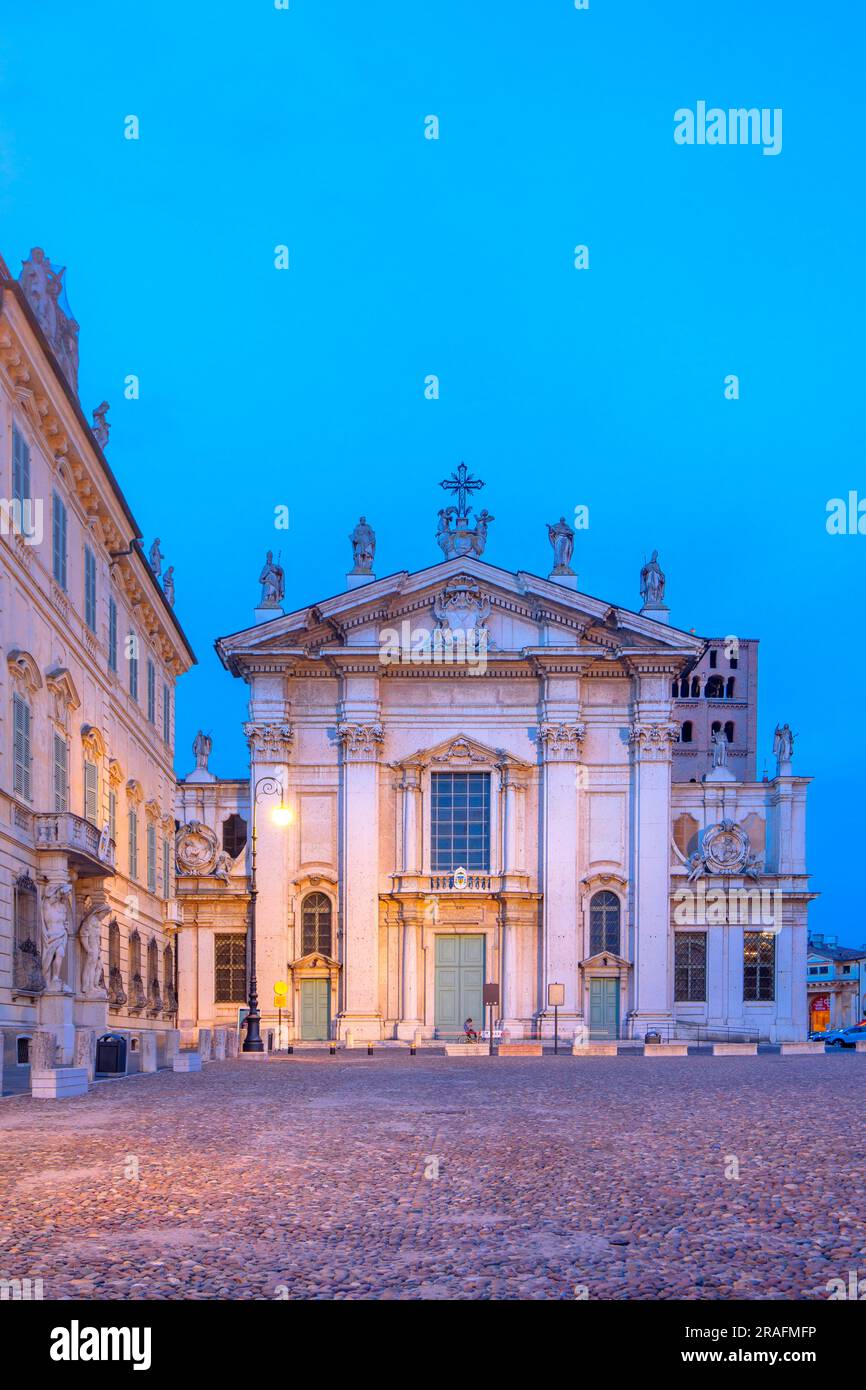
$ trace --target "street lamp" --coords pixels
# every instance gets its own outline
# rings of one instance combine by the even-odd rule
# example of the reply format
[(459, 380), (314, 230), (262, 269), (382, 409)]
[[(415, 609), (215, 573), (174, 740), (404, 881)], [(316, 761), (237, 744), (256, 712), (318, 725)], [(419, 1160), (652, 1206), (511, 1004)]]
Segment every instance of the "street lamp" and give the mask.
[(250, 878), (250, 948), (249, 952), (250, 970), (248, 1003), (249, 1007), (246, 1022), (246, 1034), (242, 1047), (242, 1052), (259, 1053), (264, 1052), (264, 1046), (260, 1033), (260, 1015), (258, 1004), (256, 966), (256, 902), (257, 896), (256, 873), (257, 821), (257, 807), (260, 796), (272, 796), (279, 792), (280, 804), (272, 813), (274, 824), (285, 828), (292, 820), (291, 810), (284, 803), (284, 791), (281, 781), (271, 776), (259, 778), (255, 784), (252, 802), (251, 873)]

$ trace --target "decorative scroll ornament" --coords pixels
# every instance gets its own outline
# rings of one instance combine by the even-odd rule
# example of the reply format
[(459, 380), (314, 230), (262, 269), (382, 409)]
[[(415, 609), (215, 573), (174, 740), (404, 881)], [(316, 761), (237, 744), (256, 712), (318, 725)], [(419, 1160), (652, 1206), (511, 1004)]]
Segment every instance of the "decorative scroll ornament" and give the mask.
[(364, 723), (344, 722), (339, 725), (338, 732), (347, 758), (359, 760), (376, 758), (378, 754), (378, 746), (384, 742), (384, 729), (380, 723)]
[(566, 722), (546, 721), (539, 726), (538, 739), (544, 749), (544, 756), (547, 761), (569, 761), (577, 759), (580, 755), (582, 744), (586, 731), (586, 724), (579, 722)]
[(689, 858), (689, 881), (694, 880), (703, 874), (718, 875), (742, 875), (757, 880), (762, 866), (759, 856), (752, 853), (749, 836), (743, 828), (730, 820), (724, 820), (703, 831), (698, 849)]
[(179, 873), (196, 876), (211, 874), (216, 864), (219, 852), (219, 845), (216, 834), (207, 826), (194, 820), (181, 827), (176, 836), (176, 859)]
[(629, 742), (635, 746), (642, 758), (662, 760), (671, 757), (672, 745), (678, 741), (680, 730), (676, 723), (667, 721), (650, 723), (636, 720), (629, 730)]
[(50, 262), (44, 251), (38, 247), (31, 250), (30, 257), (24, 261), (19, 279), (21, 286), (53, 353), (72, 388), (77, 391), (79, 325), (72, 316), (66, 297), (64, 281), (65, 267), (59, 267)]
[(295, 732), (289, 724), (275, 721), (252, 721), (244, 724), (244, 733), (247, 739), (251, 754), (259, 761), (282, 761), (289, 757)]

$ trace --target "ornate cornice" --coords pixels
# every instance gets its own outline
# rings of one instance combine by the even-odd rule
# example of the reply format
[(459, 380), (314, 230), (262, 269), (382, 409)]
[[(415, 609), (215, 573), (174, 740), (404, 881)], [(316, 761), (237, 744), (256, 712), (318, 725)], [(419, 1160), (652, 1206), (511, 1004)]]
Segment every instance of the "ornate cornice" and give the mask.
[(290, 724), (280, 721), (248, 721), (243, 727), (251, 755), (258, 761), (285, 762), (290, 755), (295, 732)]

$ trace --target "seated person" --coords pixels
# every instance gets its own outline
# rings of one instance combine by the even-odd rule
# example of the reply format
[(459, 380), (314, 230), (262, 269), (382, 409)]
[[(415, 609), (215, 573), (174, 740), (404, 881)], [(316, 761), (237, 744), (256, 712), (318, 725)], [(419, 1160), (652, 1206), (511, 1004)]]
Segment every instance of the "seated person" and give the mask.
[(464, 1033), (468, 1041), (473, 1042), (478, 1042), (478, 1032), (474, 1029), (473, 1020), (470, 1016), (464, 1023)]

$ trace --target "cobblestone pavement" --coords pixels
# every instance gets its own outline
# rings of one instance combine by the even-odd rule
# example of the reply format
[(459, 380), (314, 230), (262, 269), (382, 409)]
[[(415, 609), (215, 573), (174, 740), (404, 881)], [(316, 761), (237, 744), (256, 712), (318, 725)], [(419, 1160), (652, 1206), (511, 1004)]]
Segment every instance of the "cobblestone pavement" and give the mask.
[(101, 1084), (87, 1097), (52, 1103), (23, 1098), (0, 1102), (0, 1277), (42, 1277), (45, 1298), (693, 1298), (827, 1298), (827, 1280), (866, 1270), (863, 1097), (866, 1055), (794, 1057), (651, 1059), (461, 1059), (392, 1053), (339, 1055), (307, 1054), (282, 1059), (214, 1063), (192, 1075), (166, 1073)]

